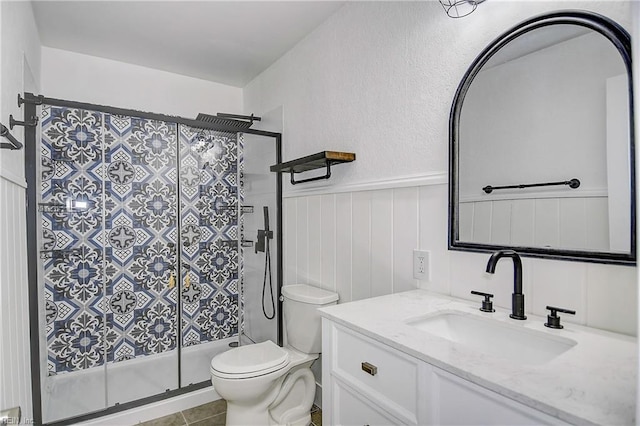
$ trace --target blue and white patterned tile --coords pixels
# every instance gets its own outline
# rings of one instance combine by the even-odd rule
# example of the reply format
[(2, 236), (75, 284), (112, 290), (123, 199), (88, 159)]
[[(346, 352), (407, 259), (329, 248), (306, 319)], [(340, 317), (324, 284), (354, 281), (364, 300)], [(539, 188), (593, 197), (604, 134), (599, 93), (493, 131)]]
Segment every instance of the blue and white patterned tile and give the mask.
[(135, 317), (135, 323), (129, 335), (135, 342), (136, 346), (136, 355), (149, 355), (156, 354), (171, 350), (176, 347), (176, 305), (171, 306), (159, 301), (149, 308), (136, 312)]
[[(235, 134), (206, 131), (164, 122), (71, 109), (43, 106), (41, 158), (43, 179), (41, 191), (43, 202), (67, 203), (67, 199), (85, 201), (89, 209), (71, 214), (43, 213), (43, 249), (79, 248), (81, 252), (67, 258), (45, 260), (45, 301), (49, 351), (48, 370), (52, 374), (103, 365), (105, 347), (108, 361), (120, 361), (163, 352), (175, 348), (177, 335), (175, 320), (179, 295), (183, 305), (183, 344), (189, 345), (237, 334), (237, 292), (238, 254), (216, 243), (222, 239), (237, 238), (237, 216), (220, 207), (235, 204), (242, 195), (237, 185), (238, 142)], [(169, 288), (171, 272), (177, 265), (175, 246), (179, 237), (176, 218), (178, 197), (176, 181), (181, 181), (182, 218), (181, 257), (192, 265), (189, 287), (181, 279), (177, 288)], [(179, 177), (176, 155), (179, 149), (181, 154)], [(198, 146), (205, 147), (207, 152), (198, 151)]]
[(55, 337), (49, 346), (50, 350), (49, 359), (54, 362), (55, 373), (86, 369), (103, 365), (105, 347), (108, 351), (115, 338), (115, 333), (111, 332), (106, 328), (102, 317), (92, 315), (86, 312), (81, 312), (78, 316), (66, 321), (56, 321), (54, 327)]
[(237, 334), (237, 295), (230, 296), (219, 293), (213, 297), (205, 300), (201, 300), (201, 307), (200, 314), (196, 320), (196, 324), (200, 327), (200, 331), (203, 341), (210, 340), (218, 340), (233, 336)]

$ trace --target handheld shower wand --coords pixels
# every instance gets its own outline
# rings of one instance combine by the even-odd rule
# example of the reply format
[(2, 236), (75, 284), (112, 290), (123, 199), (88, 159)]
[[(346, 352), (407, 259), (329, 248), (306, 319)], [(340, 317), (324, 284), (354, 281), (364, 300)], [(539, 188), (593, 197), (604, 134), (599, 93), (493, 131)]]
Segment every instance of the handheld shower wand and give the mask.
[[(261, 252), (265, 252), (265, 264), (262, 293), (262, 307), (264, 316), (271, 321), (275, 316), (275, 304), (273, 292), (272, 277), (270, 255), (270, 247), (269, 240), (273, 239), (273, 231), (270, 231), (269, 226), (269, 219), (268, 206), (263, 206), (264, 218), (264, 230), (258, 230), (258, 233), (255, 246), (255, 253)], [(269, 283), (271, 308), (272, 314), (268, 316), (265, 306), (265, 296), (267, 281), (267, 275)]]

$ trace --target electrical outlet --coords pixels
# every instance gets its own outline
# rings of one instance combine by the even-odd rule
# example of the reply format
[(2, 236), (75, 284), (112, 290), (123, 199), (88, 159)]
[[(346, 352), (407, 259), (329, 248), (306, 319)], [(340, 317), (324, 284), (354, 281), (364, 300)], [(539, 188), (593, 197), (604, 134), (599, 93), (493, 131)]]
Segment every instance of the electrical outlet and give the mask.
[(413, 274), (414, 278), (419, 280), (426, 281), (430, 281), (430, 273), (429, 252), (422, 250), (413, 250)]

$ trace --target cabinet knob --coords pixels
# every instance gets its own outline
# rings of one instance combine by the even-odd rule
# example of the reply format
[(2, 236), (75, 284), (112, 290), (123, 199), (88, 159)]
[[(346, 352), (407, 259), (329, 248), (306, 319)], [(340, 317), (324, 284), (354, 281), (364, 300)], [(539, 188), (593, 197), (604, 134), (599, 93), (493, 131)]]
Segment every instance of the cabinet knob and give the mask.
[(371, 375), (371, 376), (375, 376), (377, 373), (377, 367), (374, 365), (367, 362), (363, 362), (361, 365), (362, 370)]

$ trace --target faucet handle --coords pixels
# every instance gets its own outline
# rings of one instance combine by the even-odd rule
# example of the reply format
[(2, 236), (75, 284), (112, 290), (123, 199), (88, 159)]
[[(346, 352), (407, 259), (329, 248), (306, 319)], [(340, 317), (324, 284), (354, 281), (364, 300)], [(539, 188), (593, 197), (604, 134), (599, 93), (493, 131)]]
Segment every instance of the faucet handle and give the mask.
[(473, 290), (475, 291), (471, 291), (471, 294), (476, 295), (482, 296), (485, 298), (482, 302), (482, 307), (478, 310), (485, 312), (495, 312), (494, 308), (493, 310), (493, 305), (491, 300), (494, 296), (493, 294), (485, 293), (477, 291)]
[(572, 310), (550, 306), (547, 306), (546, 309), (550, 311), (547, 321), (544, 325), (549, 328), (560, 329), (565, 328), (560, 323), (560, 318), (557, 314), (557, 312), (560, 312), (573, 315), (577, 313), (573, 310)]

